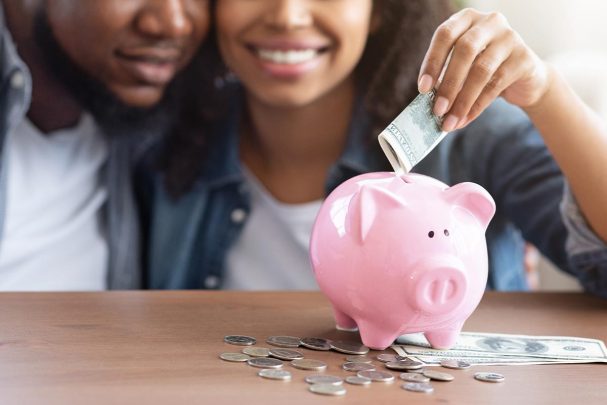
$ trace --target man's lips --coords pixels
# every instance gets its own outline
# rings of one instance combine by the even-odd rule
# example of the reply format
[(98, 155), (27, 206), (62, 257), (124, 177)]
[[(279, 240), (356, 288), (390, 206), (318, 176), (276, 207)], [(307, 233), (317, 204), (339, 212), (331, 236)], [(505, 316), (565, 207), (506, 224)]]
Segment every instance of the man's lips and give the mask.
[(117, 56), (129, 59), (149, 60), (163, 62), (167, 63), (179, 61), (183, 56), (184, 52), (182, 48), (178, 47), (142, 47), (136, 48), (120, 49), (116, 51)]
[(134, 78), (139, 82), (152, 85), (165, 85), (172, 80), (183, 58), (183, 53), (181, 49), (173, 48), (133, 48), (125, 50), (119, 50), (115, 52), (115, 55), (125, 70)]

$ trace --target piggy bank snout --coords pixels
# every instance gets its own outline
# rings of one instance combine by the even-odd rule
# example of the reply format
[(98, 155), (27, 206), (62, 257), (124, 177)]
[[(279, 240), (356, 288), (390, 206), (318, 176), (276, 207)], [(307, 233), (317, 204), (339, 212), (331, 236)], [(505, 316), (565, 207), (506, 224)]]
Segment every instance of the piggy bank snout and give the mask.
[(411, 299), (414, 308), (429, 315), (437, 315), (446, 314), (454, 310), (464, 301), (468, 287), (468, 281), (463, 268), (463, 264), (455, 262), (456, 263), (444, 263), (437, 265), (425, 265), (416, 273), (412, 284)]

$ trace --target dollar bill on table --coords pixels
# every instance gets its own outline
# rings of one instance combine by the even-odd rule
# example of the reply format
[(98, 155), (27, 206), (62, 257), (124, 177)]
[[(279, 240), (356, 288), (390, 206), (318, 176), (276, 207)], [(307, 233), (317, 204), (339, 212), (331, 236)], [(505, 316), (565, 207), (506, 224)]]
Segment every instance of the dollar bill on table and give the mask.
[(556, 336), (537, 336), (505, 334), (462, 332), (458, 338), (454, 347), (448, 350), (433, 349), (422, 334), (412, 334), (400, 336), (392, 347), (399, 355), (413, 357), (429, 365), (436, 364), (445, 359), (449, 358), (462, 359), (471, 364), (495, 365), (502, 364), (507, 365), (571, 363), (607, 363), (607, 350), (604, 343), (600, 340), (576, 337)]
[(434, 114), (432, 110), (434, 105), (435, 91), (419, 94), (378, 136), (379, 143), (391, 164), (395, 172), (399, 175), (407, 173), (429, 153), (444, 137), (448, 133), (441, 130), (442, 119)]

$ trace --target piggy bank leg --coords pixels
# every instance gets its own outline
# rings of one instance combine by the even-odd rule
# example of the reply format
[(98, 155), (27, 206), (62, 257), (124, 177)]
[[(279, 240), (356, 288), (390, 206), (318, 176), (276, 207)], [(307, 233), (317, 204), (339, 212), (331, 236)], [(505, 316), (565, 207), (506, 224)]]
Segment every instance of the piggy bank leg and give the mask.
[(436, 349), (449, 349), (454, 346), (459, 335), (461, 331), (462, 325), (456, 325), (451, 328), (424, 332), (426, 338), (432, 347)]
[(334, 317), (336, 322), (336, 329), (344, 331), (349, 331), (354, 332), (358, 330), (356, 322), (349, 316), (340, 310), (333, 306)]
[(376, 350), (383, 350), (392, 345), (397, 336), (393, 331), (387, 330), (379, 324), (370, 322), (365, 322), (361, 321), (359, 324), (359, 329), (362, 343), (369, 348)]

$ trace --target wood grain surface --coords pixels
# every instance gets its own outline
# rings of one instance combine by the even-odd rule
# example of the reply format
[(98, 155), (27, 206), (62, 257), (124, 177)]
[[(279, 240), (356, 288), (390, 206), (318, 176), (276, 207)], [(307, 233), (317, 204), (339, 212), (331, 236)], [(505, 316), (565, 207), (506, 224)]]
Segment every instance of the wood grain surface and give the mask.
[[(223, 336), (230, 334), (242, 334), (257, 337), (259, 346), (269, 347), (264, 340), (272, 334), (357, 340), (358, 334), (336, 331), (328, 301), (318, 292), (180, 292), (33, 293), (0, 293), (0, 404), (136, 404), (267, 404), (356, 403), (375, 404), (392, 403), (495, 404), (607, 404), (607, 364), (515, 366), (480, 366), (465, 370), (450, 370), (456, 379), (452, 382), (432, 382), (436, 390), (431, 394), (411, 393), (400, 388), (400, 380), (390, 384), (375, 383), (367, 387), (346, 385), (348, 393), (342, 397), (324, 397), (309, 393), (303, 377), (313, 373), (284, 365), (294, 376), (290, 382), (265, 380), (256, 375), (258, 370), (245, 364), (219, 360), (219, 353), (239, 351), (240, 347), (223, 343)], [(607, 340), (607, 301), (579, 293), (501, 293), (489, 292), (464, 327), (468, 331), (577, 336)], [(330, 365), (325, 373), (344, 377), (351, 374), (340, 369), (345, 356), (335, 352), (320, 352), (302, 349), (308, 358), (323, 360)], [(506, 375), (506, 382), (499, 384), (482, 383), (473, 379), (474, 371), (496, 371)]]

